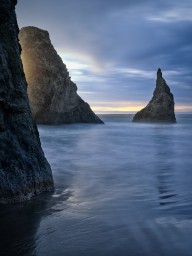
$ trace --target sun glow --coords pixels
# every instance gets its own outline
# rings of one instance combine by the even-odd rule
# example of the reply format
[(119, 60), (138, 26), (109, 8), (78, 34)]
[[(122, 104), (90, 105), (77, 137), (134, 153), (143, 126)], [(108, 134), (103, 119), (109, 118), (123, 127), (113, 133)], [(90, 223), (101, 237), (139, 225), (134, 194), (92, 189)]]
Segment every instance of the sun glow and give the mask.
[[(139, 102), (129, 101), (127, 102), (90, 102), (92, 109), (97, 113), (135, 113), (139, 111), (147, 105), (147, 102)], [(192, 106), (182, 105), (177, 105), (175, 108), (175, 112), (179, 113), (188, 112), (192, 112)]]
[(120, 102), (92, 102), (91, 106), (92, 106), (93, 111), (94, 111), (97, 113), (125, 113), (134, 112), (134, 113), (142, 109), (146, 104), (142, 102), (136, 102), (130, 101), (124, 102), (118, 101)]
[(90, 70), (94, 72), (100, 72), (101, 70), (100, 68), (94, 59), (90, 56), (79, 52), (75, 52), (69, 49), (57, 49), (57, 51), (59, 55), (62, 59), (65, 64), (70, 71), (75, 70)]
[(176, 112), (192, 112), (192, 106), (190, 105), (179, 105), (175, 107)]

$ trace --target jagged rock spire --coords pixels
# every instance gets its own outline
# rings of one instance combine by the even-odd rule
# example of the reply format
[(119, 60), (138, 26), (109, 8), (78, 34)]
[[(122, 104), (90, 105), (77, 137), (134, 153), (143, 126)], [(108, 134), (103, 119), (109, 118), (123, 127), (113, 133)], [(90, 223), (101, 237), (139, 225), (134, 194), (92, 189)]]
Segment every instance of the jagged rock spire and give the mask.
[(162, 78), (162, 73), (160, 67), (157, 72), (157, 79)]
[(157, 70), (157, 74), (156, 87), (154, 91), (153, 96), (151, 100), (145, 108), (140, 111), (136, 113), (133, 119), (133, 122), (168, 122), (172, 123), (176, 122), (176, 120), (174, 110), (174, 98), (172, 93), (171, 92), (169, 87), (163, 77), (161, 69), (160, 68)]
[(36, 123), (46, 124), (69, 123), (103, 123), (99, 117), (92, 111), (88, 103), (84, 102), (81, 97), (77, 93), (77, 86), (70, 78), (68, 70), (51, 43), (48, 32), (44, 30), (34, 27), (26, 27), (21, 29), (19, 36), (22, 49), (22, 58), (28, 86), (28, 94), (33, 116)]

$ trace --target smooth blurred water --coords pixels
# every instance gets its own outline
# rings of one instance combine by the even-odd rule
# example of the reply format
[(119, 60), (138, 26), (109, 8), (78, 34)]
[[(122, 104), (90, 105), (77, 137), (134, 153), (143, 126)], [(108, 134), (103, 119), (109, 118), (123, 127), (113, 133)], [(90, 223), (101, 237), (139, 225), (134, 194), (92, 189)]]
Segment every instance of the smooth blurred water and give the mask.
[(52, 167), (56, 189), (53, 195), (43, 195), (25, 204), (13, 206), (0, 206), (0, 211), (1, 255), (74, 256), (146, 256), (188, 256), (192, 256), (192, 115), (177, 115), (177, 124), (139, 124), (131, 122), (132, 115), (105, 115), (100, 117), (105, 121), (105, 125), (90, 125), (86, 124), (51, 126), (38, 126), (44, 151)]

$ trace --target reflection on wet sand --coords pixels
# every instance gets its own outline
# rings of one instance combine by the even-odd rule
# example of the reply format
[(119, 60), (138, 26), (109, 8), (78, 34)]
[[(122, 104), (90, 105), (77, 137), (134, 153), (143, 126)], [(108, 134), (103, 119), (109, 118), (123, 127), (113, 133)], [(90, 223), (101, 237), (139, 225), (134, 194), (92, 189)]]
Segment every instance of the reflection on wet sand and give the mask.
[(63, 191), (59, 189), (55, 191), (54, 195), (48, 194), (41, 195), (29, 202), (26, 202), (22, 204), (12, 205), (0, 205), (0, 256), (15, 256), (19, 255), (23, 256), (36, 255), (36, 236), (40, 223), (42, 219), (61, 210), (60, 207), (63, 211), (63, 205), (62, 207), (59, 206), (64, 204), (66, 200), (70, 197), (71, 194), (67, 189)]

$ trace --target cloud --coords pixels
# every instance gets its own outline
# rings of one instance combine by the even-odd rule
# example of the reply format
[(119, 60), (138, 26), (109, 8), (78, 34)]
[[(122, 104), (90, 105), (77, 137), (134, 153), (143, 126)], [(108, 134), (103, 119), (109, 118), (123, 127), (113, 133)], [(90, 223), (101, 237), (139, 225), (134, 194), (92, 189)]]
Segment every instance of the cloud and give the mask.
[(20, 27), (29, 25), (33, 25), (48, 30), (53, 44), (69, 70), (72, 78), (77, 84), (82, 95), (88, 102), (92, 102), (95, 98), (101, 101), (109, 100), (109, 102), (118, 101), (127, 102), (133, 101), (140, 102), (149, 100), (154, 89), (156, 77), (156, 71), (158, 67), (162, 68), (164, 77), (174, 93), (176, 103), (184, 106), (186, 102), (190, 102), (192, 97), (192, 76), (191, 72), (192, 62), (192, 50), (191, 15), (192, 7), (191, 0), (164, 0), (160, 1), (148, 0), (102, 0), (56, 0), (52, 1), (36, 0), (31, 1), (27, 0), (19, 0), (17, 8), (17, 14)]
[(172, 9), (168, 11), (159, 13), (153, 16), (149, 16), (147, 19), (152, 21), (159, 22), (163, 22), (167, 23), (172, 22), (192, 22), (192, 14), (191, 16), (192, 10), (192, 6), (191, 6), (187, 8), (173, 9)]
[[(119, 72), (124, 74), (129, 77), (143, 78), (150, 79), (154, 79), (155, 77), (155, 72), (154, 70), (152, 71), (138, 69), (128, 68), (115, 68), (117, 69), (113, 69)], [(169, 76), (181, 75), (181, 72), (173, 70), (168, 70), (164, 72), (164, 75), (168, 77)]]

